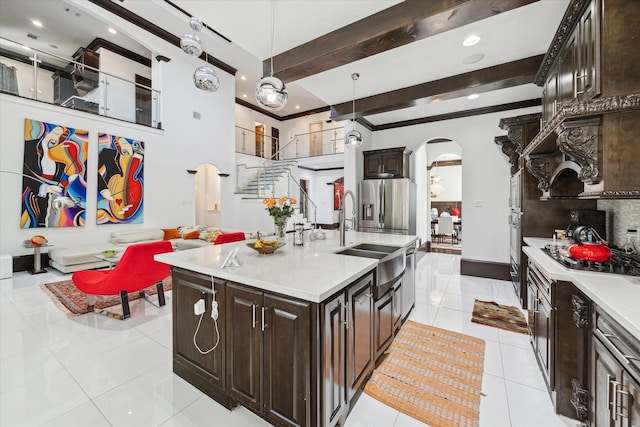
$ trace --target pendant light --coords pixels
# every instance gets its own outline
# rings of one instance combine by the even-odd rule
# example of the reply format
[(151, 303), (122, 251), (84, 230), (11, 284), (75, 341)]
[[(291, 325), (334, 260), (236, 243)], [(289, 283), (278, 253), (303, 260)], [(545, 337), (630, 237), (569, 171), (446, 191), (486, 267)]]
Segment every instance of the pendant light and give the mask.
[(356, 130), (355, 111), (355, 82), (359, 77), (359, 73), (352, 73), (351, 77), (353, 81), (353, 89), (352, 112), (352, 122), (353, 126), (352, 130), (348, 132), (345, 136), (345, 145), (348, 147), (352, 147), (356, 148), (361, 146), (363, 144), (363, 140), (362, 136), (360, 132)]
[(256, 100), (263, 106), (275, 111), (282, 109), (287, 104), (288, 96), (284, 82), (276, 77), (273, 76), (273, 53), (275, 18), (275, 9), (274, 0), (272, 0), (271, 5), (272, 16), (271, 29), (271, 47), (270, 70), (270, 76), (264, 77), (260, 80), (256, 88)]
[(210, 92), (216, 92), (220, 85), (220, 81), (218, 76), (214, 69), (209, 65), (208, 60), (208, 55), (205, 50), (205, 59), (206, 65), (201, 66), (197, 68), (194, 72), (193, 78), (195, 86), (199, 89), (204, 90)]
[(203, 23), (194, 17), (191, 17), (189, 23), (192, 33), (188, 33), (184, 35), (180, 40), (180, 46), (182, 50), (186, 53), (191, 56), (199, 57), (203, 51), (200, 39), (195, 33), (201, 31), (203, 27)]
[(436, 161), (434, 175), (431, 176), (430, 183), (430, 190), (431, 196), (432, 198), (436, 198), (445, 188), (443, 184), (442, 183), (441, 178), (437, 173), (437, 159)]

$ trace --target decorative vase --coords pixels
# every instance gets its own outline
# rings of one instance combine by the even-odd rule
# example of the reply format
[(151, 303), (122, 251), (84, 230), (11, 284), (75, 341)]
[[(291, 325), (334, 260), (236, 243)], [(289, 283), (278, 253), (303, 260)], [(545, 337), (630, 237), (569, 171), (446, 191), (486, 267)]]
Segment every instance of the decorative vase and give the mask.
[(279, 242), (284, 242), (285, 238), (285, 229), (288, 219), (287, 217), (274, 217), (274, 223), (276, 231), (276, 237)]

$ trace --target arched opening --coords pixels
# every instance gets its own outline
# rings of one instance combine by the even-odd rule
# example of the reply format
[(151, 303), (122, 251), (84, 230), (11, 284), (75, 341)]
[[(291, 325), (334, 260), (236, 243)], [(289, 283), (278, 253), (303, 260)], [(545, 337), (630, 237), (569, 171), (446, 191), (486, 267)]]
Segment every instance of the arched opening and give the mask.
[(221, 215), (222, 211), (221, 198), (221, 180), (219, 175), (220, 171), (218, 167), (210, 163), (203, 163), (196, 167), (196, 171), (194, 184), (196, 225), (206, 225), (214, 227), (220, 227), (222, 223)]

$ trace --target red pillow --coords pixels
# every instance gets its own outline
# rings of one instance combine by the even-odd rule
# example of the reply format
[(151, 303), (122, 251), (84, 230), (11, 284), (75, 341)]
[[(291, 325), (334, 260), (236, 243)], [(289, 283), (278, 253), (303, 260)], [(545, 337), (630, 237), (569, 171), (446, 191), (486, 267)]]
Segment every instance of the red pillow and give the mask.
[(198, 239), (200, 232), (199, 230), (197, 230), (190, 232), (186, 233), (183, 235), (183, 239)]
[(163, 241), (164, 240), (169, 240), (180, 237), (180, 234), (178, 230), (176, 229), (163, 229), (164, 235)]

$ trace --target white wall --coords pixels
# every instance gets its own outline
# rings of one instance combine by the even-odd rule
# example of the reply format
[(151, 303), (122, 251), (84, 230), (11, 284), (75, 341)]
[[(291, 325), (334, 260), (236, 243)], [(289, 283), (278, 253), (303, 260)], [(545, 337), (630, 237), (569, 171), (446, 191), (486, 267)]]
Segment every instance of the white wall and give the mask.
[[(34, 90), (34, 77), (33, 66), (19, 61), (16, 61), (6, 57), (1, 57), (0, 61), (6, 65), (11, 66), (16, 68), (16, 74), (18, 82), (18, 88), (20, 96), (28, 98), (35, 98), (33, 90)], [(39, 68), (37, 76), (38, 88), (38, 92), (37, 99), (43, 101), (50, 103), (53, 103), (53, 85), (52, 72)]]
[[(138, 40), (147, 40), (155, 58), (158, 53), (173, 59), (167, 63), (152, 62), (154, 87), (162, 92), (162, 130), (150, 128), (8, 95), (0, 94), (1, 125), (0, 130), (0, 170), (22, 171), (24, 138), (23, 131), (25, 117), (89, 130), (87, 223), (85, 227), (71, 228), (19, 229), (21, 182), (20, 176), (0, 174), (0, 186), (3, 202), (0, 206), (0, 253), (8, 253), (15, 256), (32, 253), (21, 246), (21, 242), (36, 234), (44, 234), (55, 247), (108, 241), (108, 235), (113, 231), (135, 228), (166, 228), (195, 223), (194, 178), (185, 171), (205, 162), (210, 162), (231, 176), (222, 180), (221, 203), (224, 207), (221, 220), (223, 227), (234, 228), (238, 227), (234, 197), (235, 158), (233, 141), (235, 89), (233, 76), (216, 69), (222, 84), (215, 94), (196, 89), (192, 80), (193, 71), (204, 61), (189, 57), (178, 48), (150, 36), (132, 25), (130, 29)], [(104, 132), (142, 140), (145, 144), (145, 201), (143, 225), (96, 225), (97, 151), (97, 132)], [(201, 114), (201, 120), (192, 119), (194, 110)]]
[[(505, 133), (498, 126), (499, 118), (537, 112), (540, 108), (528, 108), (431, 123), (375, 132), (373, 136), (373, 148), (377, 149), (398, 146), (407, 146), (415, 151), (425, 142), (434, 138), (447, 138), (459, 144), (462, 149), (463, 166), (462, 173), (462, 201), (464, 208), (464, 238), (462, 254), (463, 258), (476, 260), (509, 263), (508, 199), (510, 174), (509, 165), (499, 149), (495, 146), (494, 137)], [(443, 149), (441, 144), (429, 144), (427, 148), (427, 165), (435, 158), (434, 152)], [(418, 211), (418, 219), (426, 222), (427, 212)], [(427, 190), (418, 186), (418, 192)], [(482, 203), (481, 207), (475, 205), (475, 201)], [(428, 230), (418, 225), (419, 229)]]

